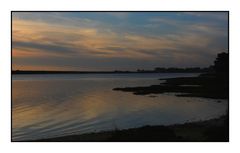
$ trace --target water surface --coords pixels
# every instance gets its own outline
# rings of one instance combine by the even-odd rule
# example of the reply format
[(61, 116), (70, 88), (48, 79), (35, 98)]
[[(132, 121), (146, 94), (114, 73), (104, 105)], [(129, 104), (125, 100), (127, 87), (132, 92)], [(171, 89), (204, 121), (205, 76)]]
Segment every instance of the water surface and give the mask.
[(225, 113), (227, 108), (228, 102), (225, 100), (216, 100), (204, 98), (181, 97), (177, 97), (170, 93), (168, 94), (146, 95), (135, 95), (131, 93), (111, 90), (116, 87), (145, 86), (162, 83), (158, 78), (170, 78), (186, 76), (195, 76), (199, 74), (173, 74), (175, 73), (167, 74), (154, 73), (152, 74), (76, 74), (72, 75), (68, 74), (46, 75), (13, 75), (12, 106), (12, 139), (16, 141), (46, 138), (74, 134), (78, 134), (116, 129), (125, 129), (134, 127), (138, 127), (146, 125), (166, 125), (214, 118)]

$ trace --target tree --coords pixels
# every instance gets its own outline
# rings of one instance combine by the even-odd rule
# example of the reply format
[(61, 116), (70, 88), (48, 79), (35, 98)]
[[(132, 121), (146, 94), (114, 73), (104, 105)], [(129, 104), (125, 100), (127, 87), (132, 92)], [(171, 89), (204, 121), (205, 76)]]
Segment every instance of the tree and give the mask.
[(216, 60), (214, 62), (214, 69), (217, 75), (217, 76), (222, 77), (228, 77), (229, 73), (229, 54), (224, 52), (223, 53), (219, 53), (217, 56)]

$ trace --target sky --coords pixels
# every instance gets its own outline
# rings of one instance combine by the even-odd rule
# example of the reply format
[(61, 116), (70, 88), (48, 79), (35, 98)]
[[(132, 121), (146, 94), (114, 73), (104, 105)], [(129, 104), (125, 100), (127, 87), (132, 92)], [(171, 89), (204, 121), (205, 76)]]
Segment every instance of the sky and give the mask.
[(218, 53), (223, 52), (228, 52), (228, 12), (12, 12), (12, 64), (13, 70), (61, 70), (66, 71), (70, 70), (83, 71), (100, 71), (150, 69), (157, 67), (206, 67), (212, 64)]

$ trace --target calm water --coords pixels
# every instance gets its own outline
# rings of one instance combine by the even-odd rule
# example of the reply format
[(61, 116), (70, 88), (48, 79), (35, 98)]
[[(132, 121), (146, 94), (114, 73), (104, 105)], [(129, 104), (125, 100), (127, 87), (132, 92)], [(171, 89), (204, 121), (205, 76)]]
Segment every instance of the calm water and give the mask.
[(165, 125), (213, 118), (225, 113), (228, 104), (226, 100), (221, 100), (220, 104), (217, 100), (203, 98), (177, 97), (172, 94), (158, 94), (157, 97), (136, 95), (126, 92), (111, 90), (116, 87), (137, 86), (144, 86), (161, 83), (160, 78), (165, 78), (187, 76), (195, 76), (198, 74), (82, 74), (76, 75), (13, 75), (12, 120), (12, 132), (13, 140), (24, 140), (45, 138), (73, 134), (79, 134), (97, 131), (116, 129), (114, 128), (122, 129), (147, 125)]

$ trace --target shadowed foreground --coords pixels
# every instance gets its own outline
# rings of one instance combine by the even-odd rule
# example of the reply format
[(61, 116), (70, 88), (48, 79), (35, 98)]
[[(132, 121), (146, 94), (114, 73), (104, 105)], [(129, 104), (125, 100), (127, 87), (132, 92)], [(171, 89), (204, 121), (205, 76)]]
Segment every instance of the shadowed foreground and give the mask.
[(229, 131), (228, 126), (229, 121), (228, 116), (221, 116), (220, 118), (214, 119), (209, 120), (182, 124), (177, 125), (163, 126), (146, 126), (138, 128), (133, 128), (124, 130), (102, 131), (104, 132), (93, 133), (78, 135), (74, 135), (52, 138), (36, 140), (32, 140), (35, 142), (81, 142), (132, 142), (155, 142), (153, 141), (162, 142), (203, 142), (201, 141), (208, 142), (229, 142), (228, 131)]

